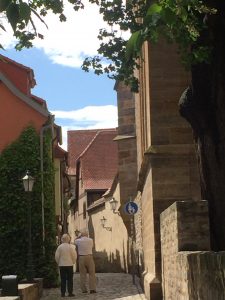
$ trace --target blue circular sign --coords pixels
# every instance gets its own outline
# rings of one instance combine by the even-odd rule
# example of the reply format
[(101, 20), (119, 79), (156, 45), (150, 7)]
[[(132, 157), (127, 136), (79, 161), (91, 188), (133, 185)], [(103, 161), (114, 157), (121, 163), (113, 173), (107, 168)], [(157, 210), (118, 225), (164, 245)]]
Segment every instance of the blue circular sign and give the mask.
[(131, 202), (127, 202), (125, 205), (125, 212), (130, 215), (135, 215), (133, 214), (137, 213), (138, 209), (138, 205), (134, 202), (130, 201)]

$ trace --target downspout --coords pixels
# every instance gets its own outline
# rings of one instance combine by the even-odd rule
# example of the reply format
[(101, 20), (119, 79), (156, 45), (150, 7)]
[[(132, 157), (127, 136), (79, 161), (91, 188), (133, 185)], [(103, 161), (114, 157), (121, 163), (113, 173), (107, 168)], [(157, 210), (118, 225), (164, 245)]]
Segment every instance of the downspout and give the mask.
[(45, 225), (44, 206), (44, 172), (43, 153), (43, 146), (44, 132), (49, 129), (51, 129), (52, 139), (54, 135), (54, 126), (53, 128), (54, 122), (54, 115), (50, 115), (49, 118), (50, 122), (51, 123), (43, 126), (42, 127), (40, 131), (40, 161), (41, 179), (41, 198), (42, 216), (42, 232), (43, 250), (43, 255), (45, 252), (45, 244), (44, 246), (45, 240)]
[(78, 200), (79, 202), (79, 188), (80, 172), (80, 160), (77, 160), (76, 165), (76, 174), (75, 189), (75, 198), (76, 200), (78, 205), (79, 205)]
[(60, 207), (61, 213), (60, 211), (61, 215), (61, 220), (63, 224), (64, 221), (64, 200), (63, 202), (64, 198), (63, 188), (62, 177), (62, 166), (63, 162), (61, 160), (60, 162), (60, 201), (61, 209)]
[[(63, 228), (63, 234), (68, 232), (67, 230), (67, 226), (65, 228), (65, 205), (64, 200), (65, 202), (64, 195), (64, 186), (62, 178), (63, 175), (62, 170), (62, 166), (64, 162), (64, 160), (62, 161), (60, 161), (60, 190), (61, 206), (61, 217)], [(67, 225), (67, 220), (66, 219), (66, 223)]]
[[(60, 170), (61, 177), (60, 175), (61, 189), (61, 214), (63, 217), (63, 224), (66, 224), (66, 228), (65, 226), (63, 227), (64, 231), (64, 233), (68, 233), (68, 227), (67, 223), (68, 217), (68, 211), (66, 211), (66, 214), (64, 208), (65, 203), (65, 194), (70, 192), (71, 190), (71, 184), (69, 179), (68, 176), (65, 171), (61, 171), (63, 169), (62, 165), (67, 165), (67, 161), (64, 157), (63, 161), (60, 162)], [(68, 187), (69, 188), (65, 189), (64, 182), (65, 179), (64, 178), (66, 178), (68, 183)], [(66, 215), (66, 219), (65, 217)], [(63, 178), (63, 181), (62, 179)], [(68, 203), (67, 204), (68, 206)]]

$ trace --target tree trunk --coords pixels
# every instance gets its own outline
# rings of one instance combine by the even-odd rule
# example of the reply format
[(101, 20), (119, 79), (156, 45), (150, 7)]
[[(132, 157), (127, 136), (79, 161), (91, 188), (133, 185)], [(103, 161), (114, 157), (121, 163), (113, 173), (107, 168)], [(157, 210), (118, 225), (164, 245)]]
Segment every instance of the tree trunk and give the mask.
[(219, 14), (213, 17), (209, 22), (210, 29), (199, 39), (199, 43), (204, 43), (210, 39), (213, 49), (212, 59), (209, 64), (199, 64), (192, 67), (192, 85), (185, 91), (180, 100), (180, 113), (191, 125), (193, 130), (199, 167), (201, 185), (202, 199), (208, 200), (209, 206), (211, 244), (212, 250), (217, 251), (225, 250), (225, 15), (225, 8), (224, 1), (217, 1)]

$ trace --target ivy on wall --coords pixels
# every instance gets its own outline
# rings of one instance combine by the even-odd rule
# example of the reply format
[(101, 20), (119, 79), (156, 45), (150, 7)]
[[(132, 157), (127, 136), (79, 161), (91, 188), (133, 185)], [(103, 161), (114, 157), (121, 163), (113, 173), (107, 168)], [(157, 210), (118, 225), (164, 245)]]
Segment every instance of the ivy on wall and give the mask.
[[(34, 128), (30, 126), (22, 132), (20, 137), (3, 151), (0, 156), (0, 275), (17, 274), (19, 279), (26, 278), (26, 272), (28, 245), (28, 217), (27, 213), (28, 201), (28, 197), (31, 197), (32, 239), (32, 247), (34, 268), (36, 277), (44, 277), (44, 286), (55, 286), (58, 282), (57, 266), (54, 260), (54, 254), (56, 247), (56, 243), (55, 239), (56, 235), (54, 209), (54, 173), (53, 164), (50, 151), (51, 147), (51, 142), (47, 134), (44, 143), (44, 175), (45, 221), (45, 243), (44, 247), (45, 251), (43, 253), (41, 193), (40, 152), (39, 137)], [(26, 172), (27, 169), (35, 179), (34, 187), (32, 192), (28, 193), (24, 191), (22, 179)]]

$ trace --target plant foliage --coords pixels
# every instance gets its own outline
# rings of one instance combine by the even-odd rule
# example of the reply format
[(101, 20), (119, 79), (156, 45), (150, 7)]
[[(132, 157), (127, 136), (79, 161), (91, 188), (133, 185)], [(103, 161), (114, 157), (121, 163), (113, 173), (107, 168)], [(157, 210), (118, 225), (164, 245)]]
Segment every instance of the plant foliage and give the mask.
[[(169, 42), (177, 42), (182, 60), (187, 65), (193, 64), (209, 60), (212, 46), (212, 42), (209, 35), (208, 41), (206, 38), (203, 43), (199, 42), (203, 33), (207, 31), (214, 16), (219, 13), (218, 8), (212, 6), (210, 1), (196, 0), (162, 0), (154, 1), (132, 0), (125, 1), (119, 0), (89, 0), (90, 3), (94, 3), (99, 6), (99, 10), (110, 29), (101, 29), (98, 37), (101, 42), (100, 48), (98, 50), (98, 55), (86, 58), (82, 66), (83, 70), (88, 71), (92, 68), (97, 75), (105, 73), (111, 78), (123, 81), (131, 86), (132, 90), (137, 91), (138, 87), (138, 82), (134, 75), (134, 70), (139, 67), (138, 58), (141, 58), (141, 52), (143, 41), (149, 41), (156, 42), (160, 36), (164, 36)], [(20, 40), (15, 48), (20, 49), (25, 46), (30, 47), (35, 36), (43, 37), (36, 29), (32, 16), (36, 14), (43, 23), (45, 17), (50, 10), (59, 15), (60, 21), (67, 21), (64, 12), (64, 3), (60, 0), (49, 1), (39, 0), (31, 0), (27, 3), (22, 1), (10, 0), (1, 0), (0, 12), (5, 13), (14, 31), (15, 36)], [(83, 3), (79, 0), (66, 0), (73, 4), (74, 11), (84, 7)], [(128, 42), (121, 32), (130, 32), (131, 36)], [(32, 24), (33, 31), (31, 33), (26, 29), (29, 22)]]
[(134, 70), (139, 67), (139, 59), (141, 59), (142, 50), (142, 46), (145, 41), (157, 42), (160, 36), (166, 38), (168, 42), (173, 42), (177, 43), (183, 63), (188, 66), (201, 62), (209, 61), (213, 42), (210, 40), (210, 36), (201, 43), (201, 37), (208, 28), (210, 21), (213, 16), (217, 14), (217, 9), (208, 5), (203, 1), (195, 0), (159, 0), (151, 3), (143, 1), (128, 1), (126, 7), (120, 2), (118, 9), (121, 14), (114, 14), (116, 1), (101, 1), (100, 6), (106, 7), (102, 11), (105, 20), (111, 25), (116, 24), (122, 30), (128, 30), (132, 33), (128, 41), (116, 37), (117, 32), (116, 30), (109, 32), (102, 30), (99, 37), (101, 41), (107, 38), (110, 39), (102, 44), (98, 51), (100, 55), (102, 55), (114, 63), (104, 68), (100, 63), (100, 57), (88, 58), (85, 61), (83, 67), (86, 71), (91, 66), (99, 73), (114, 71), (113, 78), (121, 80), (130, 85), (133, 91), (138, 91), (138, 82), (134, 75)]
[[(39, 143), (39, 137), (33, 127), (27, 127), (18, 139), (10, 145), (0, 154), (0, 221), (0, 275), (17, 274), (19, 279), (26, 278), (26, 272), (28, 245), (28, 217), (27, 213), (28, 197), (31, 197), (32, 235), (32, 245), (34, 268), (36, 277), (43, 277), (45, 286), (57, 285), (57, 271), (54, 259), (54, 254), (56, 245), (55, 240), (55, 232), (53, 202), (54, 192), (53, 170), (51, 158), (49, 154), (49, 143), (45, 142), (44, 168), (45, 172), (44, 176), (45, 206), (45, 228), (46, 234), (45, 255), (43, 249), (41, 207), (41, 195)], [(33, 190), (31, 193), (26, 193), (23, 187), (22, 178), (25, 174), (28, 169), (35, 179)]]

